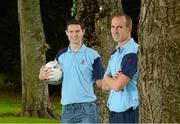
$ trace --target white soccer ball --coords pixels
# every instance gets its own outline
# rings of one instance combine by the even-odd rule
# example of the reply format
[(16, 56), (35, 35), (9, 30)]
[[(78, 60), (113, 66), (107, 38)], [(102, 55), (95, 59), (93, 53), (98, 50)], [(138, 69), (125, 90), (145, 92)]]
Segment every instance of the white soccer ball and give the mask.
[(48, 84), (57, 85), (61, 83), (62, 81), (63, 74), (62, 67), (57, 61), (48, 61), (50, 62), (46, 63), (45, 67), (47, 68), (51, 68), (52, 69), (54, 74), (49, 77), (51, 78), (47, 81), (49, 81)]

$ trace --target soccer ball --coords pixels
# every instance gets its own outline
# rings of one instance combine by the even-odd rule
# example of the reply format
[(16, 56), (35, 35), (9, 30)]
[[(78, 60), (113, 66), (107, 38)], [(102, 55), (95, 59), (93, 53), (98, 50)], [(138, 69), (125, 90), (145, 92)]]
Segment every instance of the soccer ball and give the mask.
[(50, 62), (46, 63), (45, 67), (47, 68), (51, 68), (53, 70), (54, 74), (49, 77), (51, 78), (47, 81), (49, 81), (48, 84), (57, 85), (61, 83), (62, 81), (62, 76), (63, 78), (62, 74), (63, 76), (62, 66), (56, 61), (48, 61)]

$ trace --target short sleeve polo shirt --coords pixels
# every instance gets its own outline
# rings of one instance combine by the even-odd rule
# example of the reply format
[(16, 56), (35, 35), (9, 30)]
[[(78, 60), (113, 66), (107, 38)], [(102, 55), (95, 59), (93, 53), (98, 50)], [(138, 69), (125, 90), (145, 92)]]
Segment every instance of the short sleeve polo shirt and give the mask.
[(104, 70), (102, 64), (101, 59), (99, 55), (96, 51), (92, 49), (87, 47), (83, 44), (80, 49), (76, 52), (73, 52), (69, 47), (59, 52), (56, 56), (57, 61), (62, 65), (63, 71), (62, 93), (61, 101), (62, 105), (64, 105), (76, 103), (88, 102), (95, 101), (96, 99), (93, 88), (94, 81), (102, 78), (104, 74)]
[(115, 91), (111, 89), (107, 104), (108, 107), (110, 111), (118, 112), (122, 112), (125, 111), (131, 107), (132, 107), (135, 109), (138, 105), (138, 93), (136, 83), (137, 85), (137, 60), (138, 44), (134, 42), (135, 41), (131, 38), (124, 46), (123, 48), (120, 48), (117, 44), (116, 49), (112, 54), (111, 54), (106, 72), (105, 73), (113, 76), (119, 71), (121, 72), (130, 78), (129, 82), (127, 84), (123, 89), (118, 92)]

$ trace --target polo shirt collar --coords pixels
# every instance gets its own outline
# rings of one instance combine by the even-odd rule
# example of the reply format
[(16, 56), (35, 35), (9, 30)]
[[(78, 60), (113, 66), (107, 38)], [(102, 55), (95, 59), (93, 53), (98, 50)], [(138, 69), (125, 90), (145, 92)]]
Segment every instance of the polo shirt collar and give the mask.
[[(81, 46), (76, 53), (79, 52), (85, 52), (86, 46), (87, 45), (82, 44)], [(69, 44), (67, 52), (70, 52), (68, 53), (73, 52), (70, 47), (70, 46)]]
[(120, 51), (119, 52), (129, 47), (134, 40), (132, 39), (134, 38), (130, 38), (130, 39), (122, 48), (117, 44), (115, 47), (116, 51)]

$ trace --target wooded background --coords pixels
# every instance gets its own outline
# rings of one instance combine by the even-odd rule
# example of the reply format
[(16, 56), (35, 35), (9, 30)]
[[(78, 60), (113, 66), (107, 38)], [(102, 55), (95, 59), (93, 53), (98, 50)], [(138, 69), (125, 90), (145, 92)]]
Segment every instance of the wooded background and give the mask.
[[(102, 55), (104, 66), (106, 66), (108, 58), (114, 47), (114, 43), (110, 33), (110, 19), (113, 14), (119, 12), (124, 12), (130, 15), (133, 20), (133, 29), (132, 36), (139, 45), (138, 62), (138, 85), (140, 101), (139, 109), (140, 115), (140, 122), (147, 123), (158, 123), (162, 122), (166, 123), (171, 122), (180, 122), (180, 38), (180, 0), (158, 0), (154, 1), (150, 0), (70, 0), (63, 1), (55, 0), (28, 0), (30, 1), (21, 0), (5, 1), (1, 5), (1, 12), (0, 27), (1, 35), (0, 39), (1, 43), (0, 50), (1, 62), (0, 69), (1, 82), (19, 84), (20, 86), (22, 81), (22, 116), (35, 117), (49, 117), (56, 118), (57, 116), (51, 108), (51, 104), (48, 99), (49, 93), (47, 83), (39, 81), (38, 78), (39, 69), (45, 62), (53, 59), (58, 50), (69, 45), (64, 30), (66, 21), (73, 18), (76, 18), (82, 21), (85, 25), (86, 31), (84, 42), (89, 46), (97, 50)], [(98, 106), (100, 114), (100, 118), (101, 122), (108, 122), (108, 116), (106, 106), (107, 93), (100, 90), (96, 90), (96, 94), (98, 95)]]

